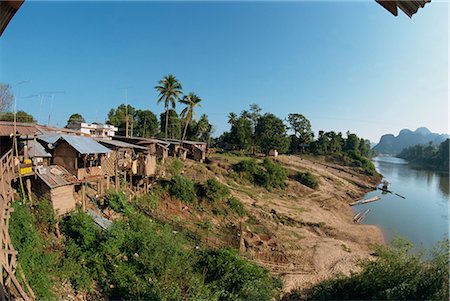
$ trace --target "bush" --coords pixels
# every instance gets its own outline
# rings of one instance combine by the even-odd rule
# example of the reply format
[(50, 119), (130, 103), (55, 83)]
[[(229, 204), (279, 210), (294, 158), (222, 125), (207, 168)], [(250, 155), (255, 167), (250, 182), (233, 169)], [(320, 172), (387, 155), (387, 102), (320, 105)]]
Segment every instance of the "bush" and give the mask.
[(196, 200), (196, 191), (194, 182), (185, 177), (181, 176), (177, 175), (179, 176), (174, 176), (169, 183), (169, 191), (171, 195), (186, 203), (191, 204), (195, 202)]
[(244, 160), (234, 165), (233, 169), (237, 172), (244, 178), (255, 184), (267, 188), (265, 189), (280, 188), (285, 188), (285, 181), (287, 177), (287, 172), (285, 168), (269, 159), (265, 158), (262, 165), (258, 165), (255, 160)]
[(201, 193), (202, 197), (206, 199), (209, 203), (214, 203), (223, 202), (229, 197), (230, 193), (228, 187), (222, 184), (215, 179), (208, 179), (206, 183), (201, 186)]
[(317, 189), (319, 185), (317, 178), (311, 173), (309, 172), (299, 172), (295, 174), (294, 179), (300, 183), (304, 185), (313, 189)]
[(197, 266), (197, 272), (204, 274), (206, 284), (211, 290), (219, 293), (218, 300), (272, 300), (280, 287), (280, 282), (270, 276), (267, 270), (256, 265), (238, 256), (235, 250), (228, 249), (212, 250), (203, 252), (200, 256)]
[(228, 199), (227, 203), (229, 207), (232, 211), (236, 213), (240, 216), (244, 216), (245, 214), (245, 210), (243, 204), (236, 198), (232, 197)]
[(55, 230), (56, 220), (52, 204), (47, 200), (42, 200), (37, 202), (37, 204), (33, 207), (35, 224), (38, 229), (42, 232), (47, 233), (53, 232)]
[(129, 214), (132, 209), (132, 208), (128, 202), (126, 194), (122, 191), (118, 192), (112, 191), (108, 191), (107, 194), (105, 201), (105, 206), (106, 206), (119, 213)]
[(265, 158), (263, 162), (263, 167), (265, 168), (265, 172), (255, 176), (260, 185), (269, 189), (274, 188), (285, 188), (285, 181), (287, 177), (287, 173), (286, 169), (279, 164), (278, 163), (274, 163), (271, 159)]
[[(19, 202), (13, 204), (14, 211), (11, 215), (9, 230), (12, 243), (18, 253), (17, 258), (29, 284), (36, 295), (38, 299), (47, 300), (55, 300), (57, 299), (52, 290), (56, 282), (54, 277), (60, 274), (58, 267), (57, 253), (49, 249), (50, 242), (45, 239), (41, 232), (40, 233), (35, 225), (36, 219), (33, 215), (31, 209)], [(40, 224), (46, 224), (45, 218), (43, 223), (39, 221)], [(20, 275), (16, 275), (21, 283)]]
[(169, 169), (170, 172), (172, 176), (175, 176), (180, 175), (182, 170), (184, 166), (184, 163), (178, 158), (174, 158), (171, 163)]
[(157, 209), (159, 202), (159, 198), (158, 194), (153, 191), (150, 191), (152, 192), (142, 195), (136, 196), (134, 199), (134, 205), (138, 208), (142, 210), (148, 211), (152, 211), (156, 209)]

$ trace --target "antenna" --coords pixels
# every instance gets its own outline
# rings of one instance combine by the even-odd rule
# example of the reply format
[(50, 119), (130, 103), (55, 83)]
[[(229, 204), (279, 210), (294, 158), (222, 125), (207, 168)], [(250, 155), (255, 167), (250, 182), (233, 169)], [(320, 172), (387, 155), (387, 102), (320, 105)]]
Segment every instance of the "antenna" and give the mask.
[[(49, 92), (41, 92), (41, 96), (50, 97), (50, 108), (48, 118), (47, 126), (50, 126), (51, 114), (53, 103), (54, 97), (55, 99), (55, 94), (63, 94), (66, 92), (64, 91), (53, 91)], [(42, 103), (43, 97), (42, 99), (41, 97), (41, 105)]]

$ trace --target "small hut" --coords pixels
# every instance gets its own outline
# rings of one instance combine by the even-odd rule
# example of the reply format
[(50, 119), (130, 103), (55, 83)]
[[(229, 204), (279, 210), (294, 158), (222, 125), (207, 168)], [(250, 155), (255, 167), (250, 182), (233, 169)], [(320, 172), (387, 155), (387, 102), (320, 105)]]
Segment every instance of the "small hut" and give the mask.
[(105, 164), (101, 165), (111, 165), (111, 163), (107, 163), (108, 160), (117, 160), (117, 167), (122, 170), (131, 170), (133, 175), (144, 176), (153, 176), (156, 172), (156, 155), (152, 155), (147, 147), (125, 142), (119, 140), (103, 139), (96, 139), (99, 143), (111, 149), (112, 151), (110, 158), (105, 158)]
[(33, 183), (33, 190), (39, 198), (46, 199), (50, 201), (54, 210), (56, 215), (59, 216), (66, 214), (75, 209), (74, 185), (78, 183), (77, 179), (65, 169), (60, 166), (53, 165), (51, 166), (40, 166), (35, 169), (37, 176)]
[(94, 176), (100, 176), (104, 174), (101, 166), (102, 158), (109, 155), (110, 150), (93, 139), (88, 137), (68, 135), (56, 135), (49, 136), (43, 135), (38, 137), (41, 141), (49, 142), (49, 148), (53, 148), (53, 164), (62, 166), (79, 179), (82, 179)]

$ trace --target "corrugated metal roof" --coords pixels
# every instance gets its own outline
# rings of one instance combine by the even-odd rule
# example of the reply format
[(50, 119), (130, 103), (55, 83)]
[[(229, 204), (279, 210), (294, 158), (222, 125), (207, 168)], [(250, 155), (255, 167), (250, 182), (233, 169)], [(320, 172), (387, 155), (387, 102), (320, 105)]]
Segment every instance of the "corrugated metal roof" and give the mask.
[(52, 189), (57, 187), (75, 184), (78, 183), (78, 180), (66, 170), (62, 167), (57, 165), (53, 165), (51, 166), (42, 166), (35, 169), (37, 175), (46, 185)]
[(62, 135), (57, 133), (51, 133), (49, 132), (42, 135), (37, 136), (37, 140), (38, 139), (48, 144), (55, 144), (58, 139), (61, 138)]
[[(33, 136), (33, 135), (43, 133), (37, 128), (36, 124), (22, 123), (16, 123), (16, 133), (17, 133), (22, 136), (23, 135)], [(0, 121), (0, 136), (12, 136), (14, 133), (14, 124), (13, 122), (5, 121)]]
[(93, 139), (88, 137), (71, 135), (60, 134), (46, 133), (48, 134), (38, 136), (37, 138), (49, 144), (56, 145), (60, 139), (65, 141), (81, 154), (96, 154), (109, 153), (111, 150), (102, 145)]
[(33, 140), (30, 140), (27, 142), (28, 146), (28, 154), (30, 158), (39, 157), (52, 157), (50, 153), (48, 153), (44, 147), (38, 142)]
[(105, 144), (118, 147), (121, 148), (131, 148), (144, 150), (148, 150), (148, 148), (141, 146), (125, 142), (117, 140), (106, 139), (102, 138), (95, 139), (95, 140), (102, 144)]
[(399, 15), (398, 14), (398, 9), (396, 8), (399, 8), (407, 15), (411, 18), (418, 10), (420, 8), (424, 8), (425, 4), (431, 2), (431, 0), (377, 0), (375, 1), (384, 7), (384, 8), (390, 12), (395, 16)]
[(64, 140), (68, 143), (81, 154), (98, 154), (107, 153), (111, 152), (111, 150), (102, 145), (93, 139), (91, 138), (80, 136), (65, 135), (61, 135), (61, 137), (59, 140), (63, 139)]

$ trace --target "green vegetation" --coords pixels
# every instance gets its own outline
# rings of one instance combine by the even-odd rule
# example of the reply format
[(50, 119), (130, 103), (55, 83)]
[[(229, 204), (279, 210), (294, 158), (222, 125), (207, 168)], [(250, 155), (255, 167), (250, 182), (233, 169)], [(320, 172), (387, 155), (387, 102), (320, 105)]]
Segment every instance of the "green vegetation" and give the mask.
[(243, 160), (233, 166), (234, 171), (240, 174), (242, 178), (246, 179), (252, 183), (267, 188), (265, 189), (281, 188), (285, 187), (285, 181), (287, 177), (287, 172), (285, 168), (278, 163), (274, 163), (271, 159), (265, 158), (262, 164), (258, 164), (255, 160), (251, 159)]
[(181, 172), (184, 166), (184, 163), (178, 158), (174, 158), (170, 164), (169, 169), (170, 172), (172, 176), (176, 176), (180, 175)]
[[(53, 290), (57, 282), (54, 276), (58, 276), (62, 273), (58, 267), (58, 259), (59, 255), (57, 250), (53, 250), (51, 235), (46, 235), (39, 230), (46, 231), (54, 227), (53, 221), (55, 220), (52, 210), (48, 212), (47, 208), (52, 205), (47, 201), (41, 201), (46, 205), (41, 205), (39, 210), (35, 211), (18, 201), (13, 204), (14, 211), (11, 216), (9, 231), (12, 242), (15, 248), (18, 252), (17, 258), (27, 280), (38, 299), (49, 300), (55, 300), (57, 299)], [(17, 275), (20, 281), (20, 275)]]
[[(396, 239), (390, 247), (378, 246), (376, 250), (377, 259), (361, 261), (362, 270), (349, 276), (342, 276), (322, 282), (313, 288), (306, 299), (311, 300), (449, 300), (449, 273), (448, 269), (449, 247), (449, 242), (445, 241), (435, 250), (431, 259), (427, 260), (420, 254), (411, 254), (412, 245), (404, 240)], [(296, 300), (296, 294), (293, 294), (289, 300)]]
[(67, 119), (67, 123), (65, 127), (66, 128), (71, 128), (77, 124), (82, 123), (86, 122), (85, 121), (84, 117), (80, 114), (79, 113), (75, 113), (71, 115), (70, 116), (68, 120)]
[[(174, 110), (176, 106), (176, 102), (180, 100), (182, 92), (182, 85), (174, 75), (170, 74), (163, 77), (155, 88), (159, 94), (158, 103), (162, 102), (164, 103), (165, 117), (165, 123), (161, 125), (162, 132), (164, 128), (165, 138), (168, 138), (169, 120), (169, 106), (171, 106), (176, 115), (176, 113)], [(173, 132), (171, 138), (174, 138)], [(161, 122), (163, 119), (161, 117)]]
[(220, 203), (224, 202), (229, 198), (230, 194), (228, 187), (222, 184), (216, 180), (214, 179), (208, 179), (206, 183), (202, 185), (200, 190), (201, 192), (202, 197), (212, 204), (221, 202)]
[(415, 165), (434, 170), (444, 171), (449, 172), (449, 149), (450, 139), (447, 139), (438, 146), (432, 144), (424, 145), (418, 145), (407, 148), (402, 151), (398, 156), (398, 157), (406, 160)]
[[(36, 121), (32, 115), (25, 112), (26, 111), (18, 110), (16, 116), (16, 120), (17, 122), (26, 123), (36, 123)], [(10, 122), (14, 121), (14, 113), (10, 112), (0, 112), (0, 121), (10, 121)]]
[(289, 128), (295, 133), (291, 137), (290, 152), (294, 153), (298, 153), (300, 151), (304, 153), (307, 145), (309, 145), (313, 141), (314, 135), (312, 131), (311, 124), (309, 120), (305, 116), (301, 114), (294, 113), (288, 115), (288, 121), (290, 126)]
[(205, 278), (205, 282), (212, 291), (216, 292), (217, 300), (225, 301), (240, 300), (271, 300), (274, 295), (281, 286), (280, 282), (269, 275), (268, 271), (256, 265), (245, 260), (237, 255), (236, 251), (229, 249), (215, 250), (206, 251), (202, 253), (196, 267), (198, 272), (204, 274)]
[(317, 178), (311, 173), (309, 171), (307, 172), (298, 172), (294, 175), (294, 179), (300, 183), (304, 185), (313, 189), (317, 189), (319, 185)]
[[(137, 211), (123, 209), (131, 205), (126, 203), (122, 193), (109, 193), (109, 205), (122, 212), (128, 212), (124, 218), (116, 221), (108, 230), (102, 231), (97, 227), (89, 216), (81, 211), (73, 212), (62, 221), (61, 228), (64, 243), (55, 245), (51, 243), (60, 241), (52, 235), (43, 235), (42, 231), (46, 231), (53, 226), (54, 216), (48, 204), (39, 204), (38, 210), (32, 210), (19, 202), (15, 202), (15, 210), (12, 216), (10, 228), (11, 237), (19, 253), (19, 260), (26, 276), (38, 299), (49, 300), (58, 300), (57, 293), (52, 289), (57, 287), (57, 283), (67, 282), (79, 292), (84, 292), (93, 299), (102, 298), (118, 300), (244, 300), (271, 300), (278, 293), (279, 281), (269, 276), (268, 271), (240, 257), (233, 250), (215, 250), (195, 251), (195, 244), (182, 234), (174, 231), (170, 226), (155, 222)], [(213, 228), (211, 221), (207, 219), (198, 225), (208, 231)], [(153, 203), (152, 197), (135, 199), (140, 204)]]
[(246, 213), (244, 207), (244, 206), (241, 201), (240, 201), (236, 198), (232, 197), (228, 199), (227, 203), (231, 211), (236, 213), (240, 216), (244, 216)]
[(122, 191), (117, 192), (113, 191), (108, 191), (105, 200), (105, 206), (108, 207), (117, 212), (127, 214), (131, 209), (131, 207), (128, 202), (126, 194)]
[(181, 116), (185, 121), (185, 126), (183, 131), (182, 140), (185, 140), (187, 129), (192, 120), (195, 116), (195, 113), (194, 108), (202, 106), (199, 103), (203, 100), (194, 93), (192, 92), (187, 95), (184, 96), (180, 101), (180, 103), (185, 104), (187, 107), (181, 112)]
[(196, 192), (195, 183), (189, 179), (185, 177), (177, 175), (172, 178), (168, 183), (168, 190), (171, 195), (188, 204), (192, 204), (197, 200)]

